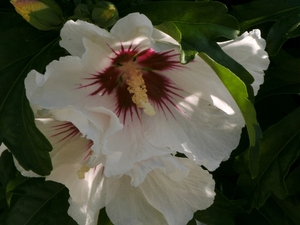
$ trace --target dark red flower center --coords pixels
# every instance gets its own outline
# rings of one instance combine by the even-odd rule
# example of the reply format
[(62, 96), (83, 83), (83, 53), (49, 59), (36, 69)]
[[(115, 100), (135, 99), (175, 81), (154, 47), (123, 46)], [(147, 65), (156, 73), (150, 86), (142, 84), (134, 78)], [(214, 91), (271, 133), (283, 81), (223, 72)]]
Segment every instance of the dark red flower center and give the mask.
[(129, 46), (127, 50), (121, 44), (121, 49), (117, 52), (113, 50), (115, 56), (111, 58), (111, 65), (104, 69), (104, 70), (91, 75), (93, 76), (87, 79), (93, 81), (84, 87), (97, 85), (98, 87), (89, 95), (93, 96), (98, 94), (102, 95), (107, 95), (114, 94), (116, 98), (116, 105), (115, 112), (118, 116), (122, 115), (124, 122), (128, 113), (131, 115), (135, 112), (138, 116), (141, 111), (138, 109), (143, 109), (145, 113), (151, 116), (155, 115), (156, 110), (170, 110), (170, 106), (176, 107), (176, 105), (173, 101), (175, 96), (181, 97), (178, 93), (180, 90), (169, 78), (163, 75), (164, 71), (169, 71), (183, 67), (182, 66), (179, 61), (179, 55), (172, 50), (160, 52), (156, 52), (151, 48), (141, 51), (140, 51), (135, 47)]

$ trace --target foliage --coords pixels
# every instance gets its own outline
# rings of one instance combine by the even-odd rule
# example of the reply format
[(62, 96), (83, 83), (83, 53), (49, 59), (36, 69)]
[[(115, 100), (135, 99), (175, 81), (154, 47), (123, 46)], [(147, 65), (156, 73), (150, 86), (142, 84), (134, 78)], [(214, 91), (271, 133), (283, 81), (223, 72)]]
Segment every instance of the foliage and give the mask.
[[(131, 12), (140, 12), (148, 16), (156, 27), (169, 34), (182, 44), (181, 59), (183, 63), (191, 61), (197, 52), (213, 68), (235, 99), (243, 114), (248, 128), (243, 130), (240, 144), (228, 161), (224, 162), (213, 174), (216, 184), (216, 196), (214, 204), (206, 210), (196, 212), (189, 224), (195, 224), (195, 219), (204, 223), (213, 225), (224, 224), (260, 224), (267, 225), (298, 224), (300, 219), (299, 215), (300, 205), (300, 161), (299, 157), (300, 143), (300, 68), (299, 29), (300, 2), (296, 0), (265, 0), (239, 1), (239, 6), (232, 1), (161, 1), (122, 0), (112, 1), (118, 10), (120, 18)], [(35, 126), (33, 114), (26, 98), (23, 81), (27, 74), (32, 69), (43, 72), (49, 62), (67, 54), (58, 44), (60, 30), (38, 31), (17, 14), (8, 0), (0, 0), (0, 11), (0, 143), (4, 143), (11, 152), (4, 151), (0, 158), (0, 224), (77, 224), (67, 215), (69, 192), (63, 185), (40, 178), (24, 178), (15, 168), (12, 155), (27, 170), (31, 170), (43, 176), (51, 172), (52, 167), (49, 155), (51, 145)], [(241, 66), (222, 51), (215, 42), (232, 38), (245, 31), (255, 28), (260, 28), (266, 41), (271, 63), (265, 74), (265, 81), (255, 99), (250, 85), (253, 81), (252, 76)], [(63, 12), (64, 19), (77, 18), (92, 20), (90, 1), (78, 0), (56, 0)], [(111, 224), (103, 208), (100, 212), (98, 224)]]

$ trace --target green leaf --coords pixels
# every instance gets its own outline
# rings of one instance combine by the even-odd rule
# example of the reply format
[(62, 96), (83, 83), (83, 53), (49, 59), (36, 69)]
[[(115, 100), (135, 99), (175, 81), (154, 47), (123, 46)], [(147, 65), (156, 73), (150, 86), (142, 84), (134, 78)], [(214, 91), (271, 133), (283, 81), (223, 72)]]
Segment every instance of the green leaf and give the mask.
[(52, 148), (49, 142), (35, 126), (33, 114), (25, 95), (24, 83), (24, 79), (29, 71), (33, 68), (37, 69), (39, 72), (43, 72), (48, 63), (62, 54), (62, 50), (56, 48), (59, 32), (41, 32), (35, 29), (13, 10), (7, 9), (0, 9), (0, 29), (1, 33), (0, 42), (0, 83), (2, 84), (0, 92), (0, 132), (4, 143), (14, 155), (24, 169), (33, 171), (41, 175), (48, 175), (52, 169), (49, 152)]
[(272, 225), (269, 220), (266, 219), (258, 210), (254, 209), (253, 209), (250, 214), (244, 213), (237, 215), (235, 220), (237, 225)]
[[(296, 160), (299, 155), (300, 139), (300, 116), (299, 118), (300, 108), (299, 107), (279, 122), (266, 130), (263, 134), (264, 137), (261, 142), (261, 154), (259, 164), (259, 171), (257, 176), (254, 180), (244, 171), (238, 171), (241, 173), (238, 182), (238, 186), (242, 188), (244, 192), (248, 197), (247, 209), (250, 210), (254, 207), (258, 209), (263, 206), (268, 198), (273, 193), (277, 198), (284, 199), (287, 195), (287, 188), (284, 180), (292, 163)], [(247, 163), (247, 159), (240, 157), (238, 163), (244, 164)]]
[[(294, 222), (284, 224), (298, 224), (300, 220), (300, 213), (299, 215), (300, 209), (300, 200), (299, 195), (295, 195), (297, 196), (289, 196), (283, 200), (274, 197), (274, 199), (278, 205), (284, 212), (283, 211), (284, 216), (289, 218), (289, 221), (293, 221)], [(299, 177), (298, 178), (299, 180)]]
[(106, 215), (106, 211), (105, 207), (101, 209), (99, 213), (98, 219), (98, 223), (96, 224), (101, 225), (113, 225), (113, 224), (110, 220), (107, 214)]
[(282, 18), (273, 25), (269, 31), (266, 39), (267, 45), (267, 49), (270, 56), (276, 55), (280, 49), (283, 44), (289, 39), (295, 37), (300, 36), (300, 26), (299, 28), (300, 22), (300, 5), (299, 3), (299, 7), (293, 10), (291, 10), (290, 14), (289, 14)]
[(6, 221), (6, 225), (26, 224), (28, 225), (45, 224), (53, 225), (58, 224), (77, 224), (68, 216), (67, 212), (69, 205), (68, 201), (69, 197), (68, 189), (61, 184), (50, 181), (46, 181), (42, 178), (31, 178), (21, 185), (18, 186), (12, 191), (17, 194), (22, 195), (14, 205), (11, 209)]
[(272, 59), (280, 61), (275, 63), (277, 64), (272, 64), (268, 70), (266, 71), (264, 84), (261, 87), (259, 91), (257, 96), (257, 100), (261, 100), (261, 99), (272, 95), (287, 94), (296, 94), (300, 93), (300, 73), (299, 69), (300, 59), (292, 57), (286, 53), (280, 51), (276, 58)]
[(253, 100), (253, 91), (250, 85), (255, 80), (252, 76), (244, 67), (239, 64), (225, 53), (216, 42), (208, 39), (200, 32), (192, 26), (188, 25), (183, 26), (180, 24), (174, 23), (179, 29), (181, 33), (182, 37), (181, 44), (183, 53), (187, 59), (185, 61), (183, 58), (183, 62), (187, 62), (193, 59), (193, 56), (198, 52), (203, 52), (207, 54), (211, 58), (218, 63), (228, 68), (234, 73), (239, 76), (240, 79), (246, 84), (248, 93), (249, 95), (249, 99)]
[(286, 185), (288, 192), (289, 195), (296, 195), (300, 196), (300, 178), (299, 180), (300, 174), (300, 166), (298, 166), (289, 174), (286, 180)]
[(0, 185), (0, 224), (5, 224), (5, 220), (7, 216), (9, 211), (8, 207), (6, 203), (6, 194), (5, 189), (4, 187)]
[(244, 211), (242, 207), (245, 203), (245, 201), (243, 200), (230, 200), (226, 197), (220, 192), (216, 190), (217, 195), (216, 196), (213, 205), (208, 208), (208, 209), (200, 211), (198, 211), (194, 214), (194, 218), (199, 221), (206, 224), (221, 225), (234, 225), (234, 217), (238, 214), (243, 213)]
[(259, 212), (273, 225), (292, 224), (297, 224), (293, 222), (279, 204), (271, 197), (266, 202), (260, 209)]
[(299, 0), (260, 0), (256, 1), (252, 1), (246, 4), (239, 5), (233, 6), (233, 10), (231, 12), (240, 22), (241, 31), (245, 31), (252, 27), (256, 26), (261, 23), (272, 21), (277, 21), (290, 14), (292, 10), (296, 9), (300, 7)]
[[(256, 113), (253, 104), (250, 102), (254, 100), (253, 90), (250, 84), (253, 82), (254, 78), (239, 64), (222, 51), (218, 44), (204, 37), (202, 34), (192, 27), (188, 25), (182, 26), (176, 24), (179, 28), (182, 35), (182, 39), (181, 41), (183, 61), (188, 61), (192, 59), (196, 52), (205, 52), (203, 53), (198, 53), (205, 58), (207, 63), (211, 66), (223, 82), (237, 103), (241, 110), (247, 125), (248, 134), (250, 141), (250, 150), (248, 153), (250, 174), (251, 173), (254, 178), (258, 172), (259, 149), (259, 140), (261, 137), (261, 131), (256, 119)], [(236, 76), (237, 73), (239, 77)]]
[(249, 166), (252, 177), (255, 177), (258, 171), (259, 153), (259, 140), (261, 137), (261, 132), (258, 123), (256, 119), (256, 113), (253, 104), (249, 101), (248, 96), (247, 89), (244, 83), (232, 72), (227, 68), (219, 64), (211, 59), (210, 57), (203, 53), (199, 53), (199, 56), (214, 70), (226, 87), (232, 96), (239, 107), (245, 120), (250, 141), (250, 149), (248, 152)]
[(1, 100), (0, 109), (0, 117), (4, 119), (0, 121), (0, 128), (4, 137), (3, 142), (13, 154), (22, 166), (27, 170), (31, 170), (41, 175), (49, 175), (52, 168), (49, 152), (52, 148), (50, 143), (36, 127), (34, 121), (34, 117), (31, 108), (25, 95), (24, 84), (24, 78), (28, 71), (27, 66), (29, 62), (29, 58), (24, 58), (15, 63), (1, 69), (0, 72), (0, 83), (5, 85), (0, 90), (0, 96)]
[(197, 225), (197, 223), (195, 219), (190, 220), (187, 224), (188, 225)]
[(185, 25), (189, 25), (196, 29), (209, 39), (214, 39), (220, 37), (225, 37), (229, 39), (235, 38), (238, 34), (239, 27), (237, 22), (235, 18), (227, 13), (227, 7), (223, 4), (219, 2), (206, 2), (200, 1), (196, 2), (182, 1), (162, 1), (158, 2), (153, 2), (143, 3), (137, 6), (123, 12), (120, 12), (121, 16), (126, 15), (131, 12), (139, 12), (144, 14), (151, 20), (154, 25), (160, 24), (164, 22), (173, 22), (177, 24)]
[(2, 185), (5, 189), (10, 181), (11, 180), (15, 178), (17, 171), (15, 167), (11, 153), (8, 153), (10, 152), (6, 150), (1, 154), (0, 159), (0, 181)]
[(37, 52), (47, 44), (52, 41), (54, 37), (58, 36), (58, 32), (41, 32), (34, 28), (28, 23), (13, 9), (12, 10), (0, 9), (0, 50), (0, 69), (15, 61), (25, 57), (33, 54)]
[(181, 35), (181, 33), (177, 27), (173, 22), (164, 22), (154, 27), (156, 28), (171, 36), (173, 38), (180, 43), (182, 38)]

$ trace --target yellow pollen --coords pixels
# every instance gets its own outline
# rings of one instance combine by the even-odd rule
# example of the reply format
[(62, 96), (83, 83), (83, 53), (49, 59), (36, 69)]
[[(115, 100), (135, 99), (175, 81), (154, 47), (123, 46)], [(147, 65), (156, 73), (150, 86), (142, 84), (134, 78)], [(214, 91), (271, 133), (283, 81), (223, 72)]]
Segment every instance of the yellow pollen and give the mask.
[(79, 179), (84, 179), (85, 177), (85, 173), (89, 171), (90, 169), (90, 168), (86, 166), (82, 166), (80, 170), (78, 172), (77, 170), (77, 175)]
[(143, 108), (145, 113), (150, 116), (154, 116), (156, 113), (153, 107), (150, 103), (148, 99), (146, 86), (144, 80), (142, 76), (143, 74), (141, 70), (137, 69), (129, 69), (129, 74), (125, 74), (126, 77), (130, 77), (125, 81), (128, 86), (127, 90), (131, 93), (133, 94), (132, 99), (132, 100), (139, 108)]

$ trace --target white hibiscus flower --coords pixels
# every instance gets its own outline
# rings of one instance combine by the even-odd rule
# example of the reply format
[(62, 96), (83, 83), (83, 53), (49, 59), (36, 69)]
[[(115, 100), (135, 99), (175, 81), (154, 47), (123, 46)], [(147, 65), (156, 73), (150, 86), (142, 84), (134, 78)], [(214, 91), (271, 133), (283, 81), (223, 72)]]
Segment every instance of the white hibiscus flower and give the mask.
[[(27, 96), (31, 103), (37, 104), (46, 109), (57, 109), (69, 106), (83, 113), (98, 130), (102, 130), (105, 116), (115, 114), (118, 120), (107, 136), (90, 130), (91, 135), (93, 155), (89, 166), (94, 166), (101, 163), (101, 154), (106, 156), (104, 173), (107, 177), (129, 173), (136, 163), (159, 156), (167, 156), (179, 152), (184, 154), (198, 164), (204, 166), (211, 171), (217, 168), (222, 160), (226, 160), (239, 141), (241, 129), (245, 124), (243, 117), (233, 98), (215, 73), (200, 57), (196, 56), (195, 60), (186, 65), (179, 64), (179, 45), (174, 39), (159, 30), (155, 29), (148, 18), (138, 13), (133, 13), (119, 20), (109, 32), (94, 25), (83, 21), (68, 21), (62, 29), (60, 45), (71, 54), (49, 64), (44, 75), (32, 70), (25, 81)], [(253, 86), (256, 93), (263, 79), (264, 71), (270, 62), (264, 49), (265, 43), (258, 30), (244, 34), (236, 40), (220, 43), (223, 50), (244, 66), (254, 77), (256, 81)], [(140, 182), (145, 178), (141, 177)]]
[[(103, 162), (91, 168), (87, 166), (90, 158), (94, 154), (90, 147), (94, 145), (92, 140), (86, 138), (80, 130), (91, 125), (82, 114), (75, 110), (69, 108), (61, 110), (52, 111), (40, 118), (36, 118), (36, 125), (49, 140), (54, 149), (50, 153), (54, 171), (45, 179), (63, 183), (70, 190), (70, 207), (68, 213), (81, 225), (97, 225), (99, 210), (104, 207), (110, 219), (115, 225), (150, 224), (169, 224), (176, 225), (185, 224), (192, 218), (195, 211), (205, 209), (213, 203), (214, 197), (214, 181), (209, 173), (187, 158), (179, 158), (169, 155), (154, 157), (135, 163), (134, 167), (123, 176), (111, 177), (105, 177), (105, 166), (106, 156), (102, 155), (98, 156)], [(16, 165), (23, 175), (32, 177), (39, 176), (32, 172), (24, 171), (16, 161)], [(76, 128), (75, 123), (80, 124), (80, 129)]]

